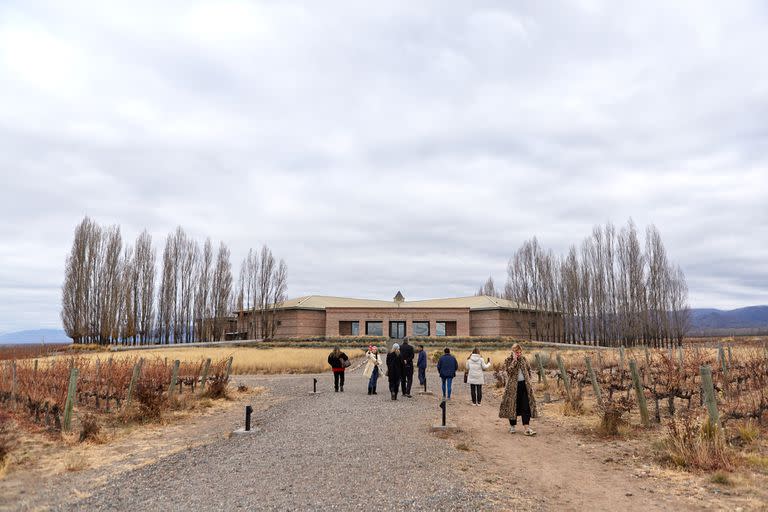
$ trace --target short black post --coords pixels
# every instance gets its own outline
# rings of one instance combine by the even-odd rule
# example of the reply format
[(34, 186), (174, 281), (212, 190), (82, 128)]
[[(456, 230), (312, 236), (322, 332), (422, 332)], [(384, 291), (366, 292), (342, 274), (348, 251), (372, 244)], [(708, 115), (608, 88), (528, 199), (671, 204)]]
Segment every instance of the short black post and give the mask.
[(446, 419), (447, 403), (445, 400), (441, 400), (440, 406), (442, 410), (442, 426), (445, 427), (446, 425)]
[(313, 378), (313, 393), (317, 393), (316, 386), (317, 388), (317, 379), (315, 378)]
[(245, 409), (245, 431), (250, 431), (251, 429), (251, 417), (253, 410), (252, 406), (248, 405)]

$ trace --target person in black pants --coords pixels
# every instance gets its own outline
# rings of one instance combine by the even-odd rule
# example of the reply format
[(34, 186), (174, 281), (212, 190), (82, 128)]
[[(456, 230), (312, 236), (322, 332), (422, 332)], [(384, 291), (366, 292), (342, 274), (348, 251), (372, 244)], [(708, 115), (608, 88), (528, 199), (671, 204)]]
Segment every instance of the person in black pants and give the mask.
[(345, 370), (349, 363), (349, 357), (337, 347), (335, 347), (328, 357), (328, 362), (332, 369), (334, 377), (334, 388), (335, 392), (344, 391)]
[(403, 373), (401, 379), (402, 395), (411, 399), (411, 390), (413, 375), (413, 367), (414, 351), (413, 347), (409, 344), (407, 338), (400, 348), (400, 352), (403, 365)]
[(402, 371), (403, 369), (399, 343), (394, 343), (391, 350), (387, 355), (386, 361), (389, 386), (392, 400), (397, 400), (397, 396), (401, 381)]

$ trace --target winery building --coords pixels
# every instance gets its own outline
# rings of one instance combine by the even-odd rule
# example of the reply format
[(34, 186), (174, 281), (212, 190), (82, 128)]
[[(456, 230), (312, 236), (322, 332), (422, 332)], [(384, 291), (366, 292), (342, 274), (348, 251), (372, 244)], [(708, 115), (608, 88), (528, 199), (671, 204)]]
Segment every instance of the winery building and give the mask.
[[(562, 317), (557, 313), (537, 310), (529, 305), (490, 296), (477, 296), (407, 301), (399, 291), (392, 301), (312, 295), (288, 300), (276, 308), (277, 324), (275, 338), (298, 338), (358, 336), (387, 336), (391, 338), (417, 337), (470, 336), (531, 338), (535, 332), (556, 328)], [(259, 335), (259, 311), (244, 310), (236, 312), (237, 332), (229, 335), (243, 339), (256, 339)]]

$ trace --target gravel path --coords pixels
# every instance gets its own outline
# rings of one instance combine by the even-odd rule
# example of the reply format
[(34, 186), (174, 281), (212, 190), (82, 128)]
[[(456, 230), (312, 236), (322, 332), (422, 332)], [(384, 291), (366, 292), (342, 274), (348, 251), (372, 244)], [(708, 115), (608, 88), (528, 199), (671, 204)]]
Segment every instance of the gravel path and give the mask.
[(61, 510), (354, 510), (489, 510), (498, 508), (493, 496), (467, 487), (465, 476), (454, 459), (465, 456), (452, 444), (429, 433), (429, 426), (439, 418), (437, 397), (414, 395), (414, 399), (400, 398), (395, 403), (389, 399), (386, 380), (380, 381), (378, 396), (367, 396), (361, 372), (357, 371), (347, 375), (346, 393), (333, 393), (330, 374), (318, 375), (320, 394), (309, 395), (312, 376), (240, 377), (239, 381), (267, 387), (273, 396), (282, 398), (282, 402), (254, 418), (261, 432), (247, 436), (238, 436), (177, 454), (121, 476), (101, 488), (92, 496)]

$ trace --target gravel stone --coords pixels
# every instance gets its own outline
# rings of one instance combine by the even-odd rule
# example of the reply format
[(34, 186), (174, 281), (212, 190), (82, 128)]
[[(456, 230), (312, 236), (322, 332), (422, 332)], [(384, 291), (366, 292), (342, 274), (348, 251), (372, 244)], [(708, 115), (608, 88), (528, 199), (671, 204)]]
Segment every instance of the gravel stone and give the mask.
[[(496, 510), (494, 497), (465, 485), (466, 477), (452, 460), (461, 456), (452, 444), (429, 433), (429, 426), (439, 419), (438, 398), (430, 396), (399, 397), (397, 401), (390, 401), (386, 378), (379, 381), (379, 395), (367, 396), (366, 381), (359, 370), (348, 374), (344, 393), (333, 391), (331, 375), (308, 376), (238, 377), (237, 382), (267, 387), (273, 396), (281, 398), (280, 403), (253, 417), (254, 422), (262, 431), (251, 436), (238, 436), (178, 453), (150, 465), (116, 477), (89, 497), (77, 503), (59, 506), (58, 510), (204, 511), (209, 510), (325, 510), (340, 511), (370, 509), (379, 511), (422, 510)], [(318, 377), (318, 395), (310, 395), (313, 377)], [(233, 430), (243, 425), (231, 425)]]

